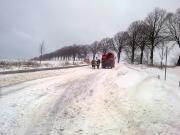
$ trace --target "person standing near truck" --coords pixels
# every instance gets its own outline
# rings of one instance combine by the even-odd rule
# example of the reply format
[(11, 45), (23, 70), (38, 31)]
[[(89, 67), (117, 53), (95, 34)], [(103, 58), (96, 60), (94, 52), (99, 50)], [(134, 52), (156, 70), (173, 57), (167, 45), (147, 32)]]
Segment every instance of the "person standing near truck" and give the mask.
[(100, 64), (100, 59), (98, 59), (97, 62), (97, 67), (99, 70)]
[(96, 61), (94, 60), (92, 60), (91, 63), (93, 69), (95, 69), (96, 63)]
[(97, 59), (96, 57), (96, 64), (98, 70), (100, 66), (100, 59)]

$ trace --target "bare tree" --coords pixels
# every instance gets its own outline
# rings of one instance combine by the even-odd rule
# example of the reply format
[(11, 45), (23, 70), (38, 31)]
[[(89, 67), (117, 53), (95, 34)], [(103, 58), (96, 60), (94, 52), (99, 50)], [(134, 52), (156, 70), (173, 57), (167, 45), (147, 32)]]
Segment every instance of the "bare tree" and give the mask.
[(70, 47), (72, 48), (70, 49), (73, 59), (73, 64), (74, 62), (75, 61), (78, 54), (79, 48), (79, 46), (78, 45), (74, 45)]
[(147, 65), (148, 64), (149, 64), (150, 49), (149, 49), (147, 45), (144, 50), (145, 57)]
[(89, 52), (88, 46), (89, 47), (88, 45), (84, 45), (80, 47), (80, 51), (82, 56), (84, 57), (82, 58), (86, 58)]
[[(169, 46), (167, 43), (169, 41), (162, 41), (164, 42), (160, 43), (159, 47), (158, 45), (160, 60), (161, 58), (161, 68), (163, 68), (163, 62), (166, 55), (166, 52), (167, 54), (167, 56), (174, 47), (174, 45)], [(166, 48), (167, 49), (167, 53), (166, 50)]]
[(153, 66), (153, 61), (154, 51), (155, 47), (159, 45), (166, 37), (165, 35), (166, 31), (165, 23), (166, 19), (166, 11), (162, 9), (156, 8), (154, 11), (149, 14), (145, 20), (146, 24), (147, 22), (148, 28), (148, 32), (147, 30), (148, 37), (150, 48), (150, 57), (151, 63)]
[(42, 58), (45, 51), (45, 45), (44, 40), (40, 45), (39, 49), (40, 53), (40, 59), (39, 57), (40, 61), (40, 65), (41, 64)]
[(92, 52), (93, 56), (93, 60), (95, 60), (95, 57), (99, 50), (99, 43), (97, 41), (93, 42), (90, 46), (90, 51)]
[(134, 22), (129, 26), (128, 33), (129, 35), (128, 40), (128, 44), (127, 44), (131, 51), (131, 63), (133, 64), (134, 63), (135, 53), (135, 52), (138, 47), (138, 39), (139, 25), (140, 21), (136, 21)]
[(106, 53), (111, 50), (113, 50), (113, 42), (112, 38), (106, 38), (102, 39), (99, 43), (99, 47), (101, 52)]
[[(170, 38), (171, 41), (175, 41), (179, 46), (180, 48), (180, 7), (176, 12), (175, 14), (169, 13), (167, 16), (167, 24), (168, 34)], [(180, 55), (179, 57), (179, 61), (178, 59), (177, 65), (180, 66)]]
[(143, 62), (144, 50), (145, 48), (148, 44), (148, 37), (146, 31), (147, 33), (148, 28), (147, 24), (143, 21), (141, 21), (139, 22), (137, 27), (138, 27), (137, 42), (139, 48), (141, 52), (140, 55), (140, 62), (138, 63), (142, 64)]
[(166, 50), (165, 52), (166, 48), (165, 43), (163, 42), (158, 46), (160, 47), (158, 47), (160, 51), (159, 50), (159, 54), (161, 61), (161, 70), (163, 67), (163, 61), (166, 54), (165, 55)]
[(114, 48), (115, 52), (116, 51), (118, 60), (118, 64), (120, 62), (120, 58), (122, 49), (125, 45), (127, 41), (128, 35), (128, 33), (126, 32), (118, 32), (114, 37), (113, 41), (115, 42), (113, 44)]

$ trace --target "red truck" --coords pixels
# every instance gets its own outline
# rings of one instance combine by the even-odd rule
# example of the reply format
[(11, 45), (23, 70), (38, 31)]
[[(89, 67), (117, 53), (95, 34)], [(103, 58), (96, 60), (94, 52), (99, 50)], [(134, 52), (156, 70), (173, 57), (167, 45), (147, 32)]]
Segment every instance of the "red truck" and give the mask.
[(102, 56), (101, 63), (102, 61), (102, 68), (114, 68), (115, 66), (115, 58), (114, 54), (109, 52), (110, 53), (104, 53)]

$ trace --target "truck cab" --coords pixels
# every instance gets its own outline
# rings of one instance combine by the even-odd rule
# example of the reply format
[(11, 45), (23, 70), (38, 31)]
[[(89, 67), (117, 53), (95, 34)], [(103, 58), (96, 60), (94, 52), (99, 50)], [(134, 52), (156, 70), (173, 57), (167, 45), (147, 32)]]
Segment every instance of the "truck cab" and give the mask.
[(115, 57), (113, 53), (109, 52), (110, 53), (106, 53), (102, 54), (102, 59), (101, 60), (102, 64), (102, 68), (114, 68), (115, 66)]

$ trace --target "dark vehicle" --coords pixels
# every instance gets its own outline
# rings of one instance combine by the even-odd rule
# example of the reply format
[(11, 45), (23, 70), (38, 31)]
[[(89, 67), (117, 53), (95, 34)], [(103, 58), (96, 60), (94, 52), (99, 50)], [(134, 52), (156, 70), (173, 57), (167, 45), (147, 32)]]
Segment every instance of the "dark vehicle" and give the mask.
[(102, 55), (102, 61), (101, 59), (102, 63), (102, 68), (114, 68), (115, 66), (115, 57), (113, 53), (106, 53)]

